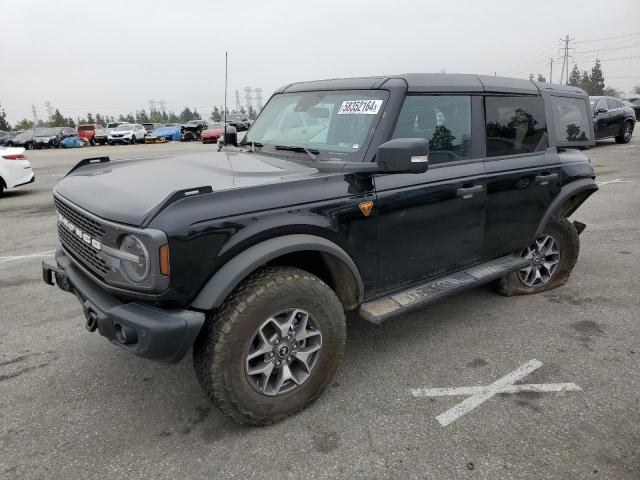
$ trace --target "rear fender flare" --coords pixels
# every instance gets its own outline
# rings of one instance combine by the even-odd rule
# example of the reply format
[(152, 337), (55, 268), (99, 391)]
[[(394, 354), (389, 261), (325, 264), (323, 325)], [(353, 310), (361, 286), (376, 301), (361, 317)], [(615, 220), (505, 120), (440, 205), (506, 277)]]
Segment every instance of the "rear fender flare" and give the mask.
[[(551, 216), (557, 213), (567, 217), (571, 215), (592, 193), (599, 189), (593, 179), (589, 178), (584, 178), (572, 182), (563, 186), (560, 192), (551, 203), (540, 222), (536, 231), (535, 238), (539, 237)], [(577, 197), (574, 202), (571, 201), (572, 197)]]
[(192, 308), (202, 310), (211, 310), (221, 305), (225, 299), (237, 286), (244, 279), (258, 268), (264, 265), (271, 260), (290, 253), (305, 251), (316, 251), (332, 255), (339, 259), (349, 268), (357, 283), (359, 301), (363, 299), (364, 289), (361, 277), (355, 264), (348, 254), (340, 247), (326, 238), (304, 234), (292, 234), (273, 238), (259, 243), (250, 247), (231, 259), (210, 278), (191, 303)]

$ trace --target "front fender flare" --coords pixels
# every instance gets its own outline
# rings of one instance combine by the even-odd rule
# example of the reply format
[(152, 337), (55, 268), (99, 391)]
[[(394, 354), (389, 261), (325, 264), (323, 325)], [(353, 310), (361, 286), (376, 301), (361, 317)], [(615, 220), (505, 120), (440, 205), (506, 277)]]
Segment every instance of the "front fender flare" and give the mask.
[[(598, 190), (598, 187), (593, 179), (589, 178), (583, 178), (567, 184), (563, 186), (560, 192), (551, 203), (539, 224), (534, 238), (538, 238), (552, 215), (562, 209), (561, 214), (567, 217), (573, 213), (592, 193)], [(576, 197), (576, 201), (570, 203), (571, 197)], [(566, 205), (566, 209), (562, 207)]]
[(355, 264), (348, 254), (340, 247), (334, 243), (322, 237), (304, 234), (295, 234), (276, 237), (259, 243), (250, 247), (230, 260), (210, 278), (190, 305), (193, 309), (210, 310), (221, 305), (225, 299), (241, 281), (258, 268), (271, 260), (286, 254), (308, 250), (322, 252), (332, 255), (340, 259), (349, 268), (357, 283), (359, 300), (363, 300), (364, 288), (361, 277)]

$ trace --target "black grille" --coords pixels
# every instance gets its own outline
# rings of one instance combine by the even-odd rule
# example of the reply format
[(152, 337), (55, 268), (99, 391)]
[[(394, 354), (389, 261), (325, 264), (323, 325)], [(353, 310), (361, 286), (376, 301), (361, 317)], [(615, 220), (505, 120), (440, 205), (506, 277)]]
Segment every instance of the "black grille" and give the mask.
[(89, 268), (103, 277), (109, 270), (109, 267), (98, 252), (73, 233), (62, 224), (58, 224), (59, 235), (61, 242), (68, 252), (73, 255), (76, 259)]
[(95, 221), (54, 197), (54, 201), (58, 212), (89, 235), (99, 240), (104, 236), (105, 231), (101, 224)]
[[(103, 278), (105, 274), (109, 271), (109, 267), (102, 257), (101, 253), (85, 242), (81, 238), (76, 235), (75, 230), (71, 231), (61, 223), (58, 223), (58, 229), (60, 241), (67, 251), (78, 261)], [(103, 226), (99, 223), (83, 214), (67, 204), (62, 202), (58, 198), (54, 198), (55, 204), (59, 213), (63, 216), (70, 222), (95, 239), (101, 242), (105, 232)]]

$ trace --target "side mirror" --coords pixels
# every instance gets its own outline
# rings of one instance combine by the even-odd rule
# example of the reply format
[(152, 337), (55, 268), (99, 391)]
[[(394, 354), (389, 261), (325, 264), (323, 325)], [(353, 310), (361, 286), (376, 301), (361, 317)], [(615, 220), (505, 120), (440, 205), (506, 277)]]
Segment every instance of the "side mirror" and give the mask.
[(595, 113), (596, 113), (596, 115), (603, 113), (606, 113), (608, 111), (607, 108), (598, 108)]
[(224, 137), (224, 144), (227, 145), (232, 145), (236, 147), (238, 146), (237, 136), (237, 132), (236, 128), (231, 126), (227, 126), (225, 130)]
[(376, 160), (380, 173), (425, 173), (428, 169), (428, 160), (429, 144), (427, 140), (423, 138), (396, 138), (388, 141), (378, 147), (376, 156)]

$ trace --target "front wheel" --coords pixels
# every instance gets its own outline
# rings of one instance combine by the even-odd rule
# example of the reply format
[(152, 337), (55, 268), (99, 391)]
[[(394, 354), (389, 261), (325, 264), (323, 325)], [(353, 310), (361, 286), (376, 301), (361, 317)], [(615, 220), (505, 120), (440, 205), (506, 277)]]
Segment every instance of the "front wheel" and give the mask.
[(580, 246), (578, 234), (573, 224), (563, 217), (553, 215), (541, 233), (534, 243), (519, 253), (530, 263), (520, 271), (511, 273), (497, 281), (496, 287), (498, 292), (507, 296), (536, 293), (556, 288), (565, 284), (568, 280), (578, 258)]
[(323, 391), (335, 373), (343, 354), (346, 335), (345, 316), (342, 306), (335, 293), (320, 279), (300, 269), (288, 267), (271, 267), (262, 270), (245, 280), (213, 315), (209, 318), (194, 345), (193, 354), (195, 372), (201, 387), (215, 405), (238, 422), (253, 425), (267, 425), (299, 412), (313, 402)]
[(621, 131), (620, 135), (616, 136), (615, 139), (616, 143), (623, 144), (629, 143), (632, 137), (633, 129), (634, 125), (632, 121), (627, 120), (624, 124)]
[(132, 135), (131, 140), (130, 138), (130, 143), (131, 145), (135, 145), (136, 143), (136, 139), (135, 135)]

